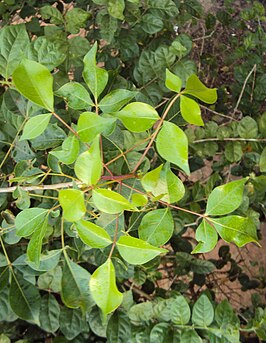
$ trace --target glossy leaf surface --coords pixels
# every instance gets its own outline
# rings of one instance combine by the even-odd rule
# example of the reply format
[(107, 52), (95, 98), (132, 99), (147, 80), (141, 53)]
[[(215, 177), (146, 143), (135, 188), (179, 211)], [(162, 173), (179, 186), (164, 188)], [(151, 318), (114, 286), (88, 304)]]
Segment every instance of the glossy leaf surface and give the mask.
[(97, 184), (101, 176), (102, 170), (102, 160), (100, 150), (99, 142), (99, 138), (97, 136), (88, 150), (79, 155), (76, 161), (74, 168), (77, 177), (85, 184), (89, 186)]
[[(157, 137), (156, 144), (157, 149), (159, 154), (167, 161), (173, 163), (182, 169), (188, 174), (190, 173), (188, 163), (188, 141), (186, 136), (184, 132), (176, 125), (172, 123), (168, 122), (164, 122), (164, 123)], [(171, 144), (168, 143), (171, 142)]]
[(217, 101), (217, 93), (216, 89), (211, 89), (206, 87), (198, 78), (195, 74), (192, 74), (188, 79), (186, 85), (186, 87), (184, 91), (184, 94), (189, 94), (194, 96), (202, 101), (206, 103), (211, 104)]
[(151, 260), (162, 253), (165, 253), (169, 252), (165, 249), (155, 247), (144, 241), (140, 239), (129, 236), (121, 236), (117, 242), (117, 247), (119, 252), (125, 261), (131, 264), (135, 265), (139, 264), (143, 264)]
[(230, 183), (214, 188), (209, 197), (207, 202), (206, 215), (222, 215), (230, 213), (237, 209), (240, 205), (242, 201), (243, 196), (244, 186), (247, 180), (246, 178), (239, 180), (230, 182)]
[(142, 132), (150, 129), (153, 125), (159, 118), (157, 111), (151, 106), (147, 104), (139, 102), (133, 102), (124, 107), (122, 110), (113, 114), (115, 117), (119, 118), (127, 129), (133, 132)]
[(134, 210), (134, 206), (126, 199), (123, 196), (116, 192), (106, 189), (98, 189), (93, 191), (92, 195), (93, 193), (92, 199), (95, 205), (100, 211), (111, 214), (116, 214), (121, 212), (125, 210)]
[(197, 229), (195, 237), (198, 242), (199, 242), (192, 252), (193, 253), (206, 253), (212, 250), (216, 245), (218, 240), (218, 236), (213, 223), (212, 225), (207, 221), (204, 218), (203, 220)]
[(24, 59), (22, 63), (17, 67), (12, 76), (13, 77), (13, 81), (18, 91), (29, 100), (38, 105), (46, 109), (51, 112), (55, 111), (54, 110), (53, 83), (53, 78), (48, 69), (42, 65), (37, 62)]
[(115, 310), (121, 304), (123, 297), (122, 293), (118, 291), (116, 284), (115, 270), (111, 259), (107, 259), (107, 261), (95, 270), (91, 277), (90, 282), (90, 290), (93, 298), (96, 303), (100, 308), (105, 315)]
[(196, 101), (185, 96), (181, 96), (180, 99), (180, 108), (182, 117), (189, 123), (194, 125), (203, 126), (204, 124), (203, 120), (202, 120), (200, 107), (199, 105)]
[(86, 211), (86, 209), (84, 201), (84, 194), (82, 191), (73, 189), (68, 189), (66, 190), (60, 190), (59, 193), (59, 201), (61, 206), (63, 210), (63, 216), (67, 221), (74, 222), (79, 220), (82, 218)]
[(46, 114), (43, 114), (30, 118), (24, 127), (22, 136), (21, 136), (20, 140), (33, 139), (37, 137), (42, 134), (47, 127), (51, 117), (50, 113)]
[(79, 236), (82, 241), (89, 246), (95, 248), (103, 248), (113, 243), (108, 233), (101, 227), (90, 222), (83, 220), (81, 220), (76, 223), (76, 228)]

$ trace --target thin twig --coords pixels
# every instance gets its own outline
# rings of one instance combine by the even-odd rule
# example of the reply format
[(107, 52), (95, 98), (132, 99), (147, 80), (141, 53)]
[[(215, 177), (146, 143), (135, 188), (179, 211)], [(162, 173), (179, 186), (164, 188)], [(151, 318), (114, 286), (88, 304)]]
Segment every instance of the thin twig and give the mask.
[(202, 143), (210, 141), (242, 141), (259, 142), (266, 142), (266, 139), (262, 138), (254, 139), (256, 138), (225, 138), (221, 139), (217, 138), (207, 138), (205, 139), (196, 140), (192, 143)]
[(232, 114), (234, 117), (234, 115), (236, 112), (243, 96), (244, 91), (248, 80), (252, 74), (252, 73), (256, 71), (256, 65), (255, 63), (252, 69), (251, 69), (244, 82), (242, 88), (237, 102)]

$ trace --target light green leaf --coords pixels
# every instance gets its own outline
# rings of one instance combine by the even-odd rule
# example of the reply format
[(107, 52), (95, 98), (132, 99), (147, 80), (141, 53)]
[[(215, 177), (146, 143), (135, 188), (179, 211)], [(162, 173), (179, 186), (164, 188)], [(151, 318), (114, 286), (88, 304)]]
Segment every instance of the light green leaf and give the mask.
[(42, 222), (47, 215), (47, 214), (49, 210), (48, 209), (38, 208), (29, 208), (31, 209), (26, 209), (21, 212), (17, 215), (15, 221), (16, 231), (16, 235), (26, 237), (31, 235), (38, 226), (40, 222)]
[(193, 324), (200, 326), (205, 327), (209, 326), (213, 321), (214, 317), (214, 310), (212, 305), (208, 297), (204, 294), (202, 294), (198, 300), (196, 302), (193, 307), (192, 314), (192, 320)]
[(139, 238), (155, 246), (159, 246), (165, 244), (171, 237), (173, 233), (174, 227), (174, 223), (171, 211), (167, 208), (163, 209), (158, 209), (147, 213), (142, 219), (140, 226), (138, 230), (139, 234)]
[(0, 73), (6, 80), (12, 75), (14, 71), (25, 57), (25, 52), (29, 44), (29, 38), (25, 27), (25, 23), (20, 25), (12, 25), (3, 27), (0, 32)]
[[(188, 142), (187, 137), (183, 131), (176, 125), (172, 123), (168, 122), (164, 122), (164, 123), (157, 137), (156, 144), (157, 150), (161, 157), (170, 162), (175, 164), (186, 172), (186, 174), (190, 174), (188, 162)], [(171, 144), (168, 143), (171, 142)]]
[(177, 93), (179, 93), (181, 89), (182, 85), (182, 81), (178, 76), (174, 74), (170, 71), (167, 68), (166, 71), (166, 79), (165, 84), (167, 88)]
[(42, 134), (43, 132), (47, 127), (49, 123), (51, 116), (50, 112), (47, 114), (43, 114), (30, 118), (24, 127), (22, 136), (21, 136), (20, 140), (27, 140), (35, 138)]
[(47, 332), (53, 333), (58, 330), (59, 326), (60, 307), (54, 295), (53, 295), (49, 293), (43, 296), (41, 300), (40, 319), (40, 327)]
[(95, 205), (100, 211), (111, 214), (116, 214), (121, 212), (125, 210), (136, 210), (132, 204), (126, 199), (121, 195), (113, 191), (106, 189), (96, 189), (98, 190), (93, 190), (92, 195), (92, 199)]
[(180, 343), (186, 342), (187, 343), (202, 343), (202, 339), (201, 338), (195, 330), (183, 330), (180, 339)]
[(29, 261), (33, 262), (37, 267), (39, 266), (42, 247), (42, 242), (47, 230), (48, 226), (48, 214), (43, 221), (38, 223), (38, 224), (35, 229), (33, 234), (27, 247), (27, 254)]
[(235, 215), (225, 217), (212, 219), (211, 220), (222, 239), (230, 243), (230, 242), (235, 243), (239, 248), (246, 244), (252, 242), (258, 243), (256, 227), (254, 223), (251, 219)]
[(116, 89), (107, 94), (100, 102), (99, 105), (100, 109), (105, 113), (109, 113), (118, 111), (132, 99), (134, 98), (137, 93), (137, 92), (132, 91), (124, 89)]
[(170, 203), (176, 202), (183, 198), (185, 193), (185, 189), (183, 184), (181, 180), (172, 172), (170, 168), (169, 163), (164, 164), (166, 165), (161, 165), (155, 169), (145, 174), (141, 180), (142, 185), (145, 190), (152, 193), (156, 197), (160, 197), (161, 200)]
[(55, 111), (54, 110), (53, 83), (53, 78), (48, 69), (37, 62), (24, 59), (22, 63), (17, 67), (12, 76), (13, 77), (13, 81), (18, 91), (29, 100), (51, 112)]
[(151, 106), (147, 104), (140, 102), (133, 102), (124, 107), (121, 111), (112, 114), (120, 119), (125, 127), (129, 130), (133, 132), (142, 132), (147, 130), (151, 128), (155, 122), (160, 118), (156, 110)]
[(87, 90), (79, 83), (75, 82), (71, 82), (64, 85), (59, 89), (55, 92), (55, 95), (62, 97), (67, 101), (69, 107), (76, 110), (88, 109), (91, 106), (93, 106), (93, 103)]
[(132, 193), (131, 201), (134, 206), (138, 207), (142, 207), (146, 205), (148, 201), (147, 197), (141, 194), (135, 193), (133, 195)]
[(49, 153), (54, 156), (61, 162), (68, 165), (74, 163), (78, 155), (80, 147), (79, 140), (73, 135), (68, 137), (64, 140), (64, 141), (62, 145), (62, 150), (58, 150), (50, 151)]
[(113, 243), (108, 233), (101, 227), (90, 222), (83, 220), (81, 220), (76, 223), (76, 229), (80, 238), (84, 243), (93, 248), (103, 248)]
[(74, 308), (81, 308), (84, 312), (89, 310), (93, 305), (93, 301), (92, 301), (89, 289), (89, 281), (91, 277), (90, 273), (85, 269), (73, 262), (65, 254), (65, 261), (63, 270), (62, 281), (61, 294), (62, 300), (67, 307)]
[(189, 94), (196, 97), (197, 98), (206, 103), (211, 104), (216, 102), (217, 100), (217, 92), (215, 88), (213, 89), (207, 88), (198, 78), (195, 74), (192, 74), (188, 79), (186, 85), (186, 87), (184, 91), (184, 94)]
[(216, 245), (218, 240), (218, 236), (214, 228), (209, 222), (204, 219), (203, 220), (197, 229), (195, 239), (199, 242), (192, 252), (193, 254), (198, 253), (206, 253), (212, 250), (213, 250)]
[(261, 154), (259, 164), (261, 173), (262, 172), (266, 172), (266, 147), (265, 147), (262, 152)]
[(20, 275), (15, 275), (13, 272), (11, 275), (11, 282), (9, 295), (9, 299), (10, 305), (15, 314), (21, 319), (29, 321), (38, 325), (39, 323), (40, 301), (40, 295), (37, 288), (33, 285), (27, 281)]
[(209, 196), (207, 203), (206, 215), (222, 215), (230, 213), (237, 209), (240, 205), (242, 201), (243, 197), (244, 186), (248, 178), (244, 178), (244, 179), (233, 181), (224, 185), (219, 186), (213, 189), (213, 190)]
[(84, 194), (82, 191), (73, 189), (69, 189), (65, 190), (60, 190), (59, 193), (59, 202), (63, 210), (63, 216), (67, 221), (74, 222), (79, 220), (82, 218), (86, 211), (86, 209), (84, 201)]
[(182, 117), (189, 123), (194, 125), (203, 126), (204, 124), (203, 120), (202, 120), (200, 107), (199, 105), (196, 101), (185, 96), (181, 96), (180, 99), (180, 108)]
[(108, 258), (106, 262), (95, 270), (91, 277), (90, 282), (90, 288), (91, 294), (93, 298), (96, 303), (100, 308), (105, 315), (115, 310), (122, 303), (123, 297), (122, 293), (118, 291), (116, 284), (115, 270), (112, 261)]
[(107, 71), (103, 69), (98, 67), (96, 64), (97, 42), (93, 45), (93, 46), (85, 56), (84, 59), (84, 64), (83, 77), (89, 88), (94, 96), (95, 99), (97, 99), (106, 87), (108, 80), (108, 73)]
[(83, 142), (91, 142), (95, 139), (97, 135), (102, 133), (105, 131), (110, 129), (114, 124), (116, 120), (115, 118), (104, 118), (94, 113), (90, 112), (85, 112), (80, 115), (78, 122), (78, 133), (80, 137)]
[(124, 19), (124, 15), (123, 12), (125, 8), (125, 1), (123, 0), (108, 0), (108, 13), (113, 17), (122, 20)]
[(183, 296), (178, 296), (171, 300), (171, 321), (175, 324), (181, 325), (185, 325), (189, 322), (191, 314), (190, 308), (186, 300)]
[(120, 254), (125, 261), (129, 263), (134, 265), (143, 264), (151, 260), (162, 253), (166, 253), (169, 252), (165, 249), (155, 247), (144, 241), (140, 239), (134, 237), (128, 236), (121, 236), (117, 242), (117, 247)]
[(85, 184), (89, 186), (97, 184), (97, 183), (101, 176), (102, 170), (102, 162), (100, 149), (99, 142), (99, 137), (96, 137), (88, 150), (79, 155), (76, 161), (74, 168), (77, 177)]

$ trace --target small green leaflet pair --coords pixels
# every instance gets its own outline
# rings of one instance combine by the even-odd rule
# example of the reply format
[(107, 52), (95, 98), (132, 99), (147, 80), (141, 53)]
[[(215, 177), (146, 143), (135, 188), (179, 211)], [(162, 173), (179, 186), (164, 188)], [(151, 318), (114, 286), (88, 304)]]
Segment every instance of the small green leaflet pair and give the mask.
[(244, 186), (248, 178), (234, 181), (224, 185), (216, 187), (211, 193), (208, 199), (205, 216), (196, 231), (196, 238), (199, 243), (195, 248), (192, 253), (205, 253), (211, 251), (216, 246), (218, 238), (217, 231), (224, 241), (235, 243), (239, 248), (250, 242), (258, 243), (255, 223), (249, 218), (236, 215), (231, 215), (223, 217), (213, 218), (213, 216), (221, 216), (229, 214), (236, 210), (242, 204), (243, 196)]

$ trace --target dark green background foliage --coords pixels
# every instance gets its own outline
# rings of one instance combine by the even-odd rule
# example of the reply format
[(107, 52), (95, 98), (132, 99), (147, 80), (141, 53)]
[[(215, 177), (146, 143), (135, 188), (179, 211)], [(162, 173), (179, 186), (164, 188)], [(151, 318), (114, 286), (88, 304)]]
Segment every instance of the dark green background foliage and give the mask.
[[(220, 244), (220, 240), (235, 244), (240, 250), (243, 245), (259, 243), (262, 236), (260, 223), (265, 220), (266, 191), (266, 85), (265, 60), (266, 28), (265, 9), (259, 1), (244, 1), (241, 8), (232, 0), (217, 3), (213, 12), (206, 13), (198, 0), (126, 0), (28, 1), (2, 0), (0, 4), (1, 27), (0, 36), (0, 181), (3, 190), (0, 194), (1, 223), (0, 284), (0, 342), (45, 342), (184, 343), (188, 342), (234, 343), (266, 340), (266, 314), (262, 297), (266, 284), (264, 268), (256, 261), (252, 261), (253, 275), (246, 267), (241, 254), (236, 258), (229, 245)], [(253, 290), (252, 302), (235, 308), (230, 292), (222, 287), (224, 301), (216, 294), (222, 285), (217, 276), (240, 285), (239, 293)], [(208, 175), (202, 178), (197, 175), (207, 165)], [(208, 254), (218, 243), (217, 254)]]

